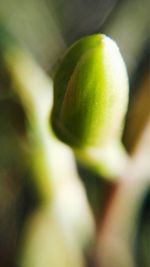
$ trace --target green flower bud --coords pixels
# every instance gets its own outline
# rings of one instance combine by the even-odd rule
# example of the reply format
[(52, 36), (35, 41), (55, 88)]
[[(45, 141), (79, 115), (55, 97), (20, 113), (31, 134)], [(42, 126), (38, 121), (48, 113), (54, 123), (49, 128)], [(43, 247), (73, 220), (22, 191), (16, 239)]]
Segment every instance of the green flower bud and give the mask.
[(117, 147), (122, 134), (124, 117), (127, 109), (128, 99), (128, 78), (124, 62), (117, 46), (114, 41), (104, 35), (97, 34), (83, 38), (75, 43), (66, 53), (56, 73), (54, 81), (54, 105), (52, 115), (52, 123), (56, 133), (60, 139), (73, 147), (79, 156), (79, 151), (83, 151), (81, 158), (92, 150), (93, 155), (93, 149), (104, 151), (106, 146), (108, 148), (110, 143), (111, 149), (117, 142)]

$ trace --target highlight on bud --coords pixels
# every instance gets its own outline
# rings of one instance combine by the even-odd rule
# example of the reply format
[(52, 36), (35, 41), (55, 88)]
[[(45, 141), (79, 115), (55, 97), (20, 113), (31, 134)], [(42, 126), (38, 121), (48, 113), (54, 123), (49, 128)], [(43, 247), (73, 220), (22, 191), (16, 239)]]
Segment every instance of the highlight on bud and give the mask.
[[(128, 78), (125, 64), (118, 48), (114, 41), (102, 34), (97, 34), (85, 37), (78, 41), (68, 49), (61, 62), (54, 79), (54, 104), (52, 114), (52, 125), (57, 135), (60, 139), (73, 147), (79, 159), (94, 169), (98, 169), (104, 175), (116, 174), (112, 166), (118, 169), (119, 162), (113, 163), (115, 159), (119, 159), (124, 154), (120, 140), (122, 134), (124, 118), (127, 110), (128, 100)], [(111, 167), (109, 172), (109, 165)]]

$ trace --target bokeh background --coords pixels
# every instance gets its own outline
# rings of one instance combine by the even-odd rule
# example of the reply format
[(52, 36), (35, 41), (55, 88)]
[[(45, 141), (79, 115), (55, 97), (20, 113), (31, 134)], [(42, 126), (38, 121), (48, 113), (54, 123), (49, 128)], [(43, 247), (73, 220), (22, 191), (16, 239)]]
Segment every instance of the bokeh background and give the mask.
[[(150, 113), (150, 6), (149, 0), (45, 0), (28, 0), (24, 1), (16, 0), (0, 0), (0, 20), (17, 40), (27, 49), (42, 69), (49, 77), (53, 78), (56, 67), (66, 48), (81, 37), (95, 33), (103, 33), (108, 35), (116, 41), (120, 49), (126, 63), (129, 76), (130, 88), (129, 111), (128, 111), (123, 140), (128, 151), (131, 152), (138, 141), (141, 134), (148, 120)], [(2, 50), (0, 53), (0, 106), (0, 267), (30, 267), (26, 265), (19, 265), (17, 260), (22, 241), (22, 233), (26, 222), (30, 215), (39, 207), (41, 199), (36, 188), (36, 181), (32, 179), (32, 175), (26, 163), (24, 163), (24, 157), (20, 143), (20, 139), (24, 140), (27, 133), (26, 118), (22, 107), (18, 100), (13, 96), (12, 82), (4, 64), (2, 59)], [(94, 219), (96, 223), (96, 237), (106, 201), (112, 193), (114, 185), (91, 173), (77, 163), (78, 172), (85, 188), (88, 201), (94, 215)], [(140, 267), (150, 267), (150, 197), (149, 188), (144, 193), (138, 213), (136, 235), (134, 239), (134, 258), (135, 266)], [(98, 266), (95, 260), (95, 246), (93, 243), (84, 256), (87, 266), (91, 267)], [(48, 267), (43, 262), (42, 267)], [(150, 137), (149, 139), (148, 148), (150, 148)], [(23, 146), (28, 146), (25, 142)]]

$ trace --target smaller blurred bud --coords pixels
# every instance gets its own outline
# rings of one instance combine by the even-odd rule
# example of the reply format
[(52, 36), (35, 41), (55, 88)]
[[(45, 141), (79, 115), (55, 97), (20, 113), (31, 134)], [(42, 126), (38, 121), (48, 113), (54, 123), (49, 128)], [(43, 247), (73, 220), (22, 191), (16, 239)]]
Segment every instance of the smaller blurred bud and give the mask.
[[(94, 35), (83, 38), (74, 44), (66, 53), (59, 67), (54, 80), (54, 105), (52, 115), (52, 123), (55, 131), (59, 138), (74, 148), (78, 156), (83, 161), (90, 163), (92, 161), (87, 158), (97, 158), (97, 154), (102, 159), (104, 153), (106, 161), (113, 158), (114, 147), (120, 152), (122, 149), (119, 144), (123, 128), (123, 121), (127, 110), (128, 98), (128, 78), (124, 62), (117, 46), (114, 41), (102, 34), (96, 34)], [(101, 153), (96, 153), (93, 157), (93, 150), (104, 151)], [(105, 146), (107, 149), (107, 154), (111, 153), (112, 156), (106, 156)], [(119, 156), (115, 156), (118, 162)]]

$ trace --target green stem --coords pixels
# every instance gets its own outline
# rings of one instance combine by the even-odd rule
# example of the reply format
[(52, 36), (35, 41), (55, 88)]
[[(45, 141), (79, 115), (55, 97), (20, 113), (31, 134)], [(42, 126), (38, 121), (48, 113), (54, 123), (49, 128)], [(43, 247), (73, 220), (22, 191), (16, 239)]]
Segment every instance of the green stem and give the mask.
[(107, 179), (112, 181), (116, 181), (117, 177), (122, 174), (122, 173), (125, 168), (128, 161), (128, 156), (123, 146), (120, 141), (114, 142), (109, 143), (102, 148), (90, 148), (90, 147), (85, 150), (75, 150), (75, 154), (77, 158), (80, 161), (94, 172), (105, 177)]

